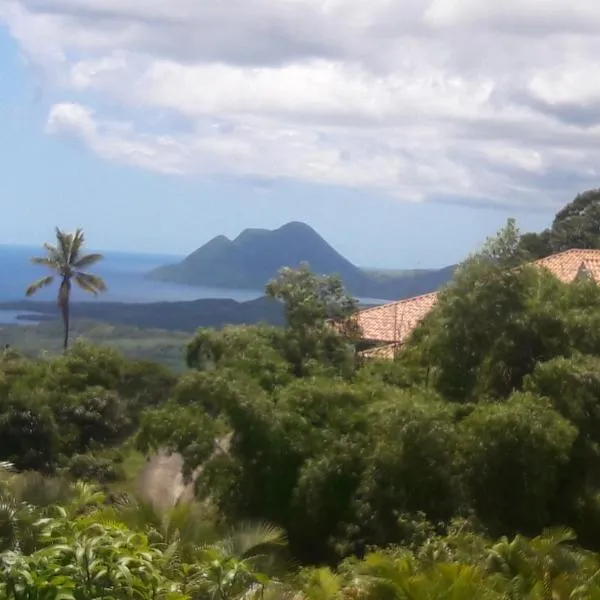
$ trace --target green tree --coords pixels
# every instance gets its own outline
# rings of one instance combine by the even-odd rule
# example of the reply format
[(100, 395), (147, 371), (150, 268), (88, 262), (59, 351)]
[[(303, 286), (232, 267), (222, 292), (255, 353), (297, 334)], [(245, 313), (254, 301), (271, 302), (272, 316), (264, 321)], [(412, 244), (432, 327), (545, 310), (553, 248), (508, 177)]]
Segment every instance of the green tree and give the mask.
[(279, 272), (278, 276), (267, 284), (266, 289), (267, 296), (283, 302), (286, 321), (283, 352), (296, 376), (301, 377), (310, 374), (316, 366), (328, 368), (337, 374), (349, 375), (354, 372), (356, 365), (355, 345), (360, 340), (360, 331), (356, 322), (352, 317), (358, 306), (357, 300), (346, 293), (340, 277), (317, 275), (311, 272), (308, 264), (302, 264), (299, 269), (284, 268)]
[(548, 402), (530, 394), (516, 393), (505, 403), (481, 404), (461, 422), (459, 429), (459, 467), (462, 471), (472, 503), (478, 515), (494, 533), (535, 532), (551, 522), (554, 499), (559, 490), (563, 470), (567, 464), (577, 435), (577, 429), (555, 411)]
[[(366, 406), (382, 398), (382, 390), (375, 386), (361, 386), (323, 377), (298, 379), (273, 395), (247, 390), (231, 397), (226, 406), (226, 417), (234, 432), (228, 453), (216, 453), (204, 467), (199, 479), (200, 496), (213, 498), (229, 520), (266, 520), (286, 528), (290, 537), (290, 545), (296, 556), (318, 558), (332, 554), (326, 542), (333, 533), (339, 532), (338, 523), (346, 517), (342, 508), (348, 504), (357, 468), (360, 474), (360, 459), (353, 464), (347, 456), (357, 457), (357, 449), (368, 447)], [(328, 517), (334, 517), (335, 521), (327, 523)]]
[(89, 387), (83, 392), (67, 394), (57, 397), (53, 407), (56, 420), (61, 432), (61, 443), (64, 451), (69, 454), (82, 453), (94, 448), (110, 446), (115, 446), (133, 432), (127, 409), (126, 403), (115, 392), (99, 387)]
[(467, 266), (474, 262), (482, 263), (495, 266), (503, 269), (507, 269), (518, 266), (524, 263), (529, 257), (523, 250), (521, 243), (522, 236), (518, 227), (515, 219), (509, 218), (503, 228), (494, 236), (488, 237), (480, 250), (468, 257), (463, 266)]
[(600, 248), (600, 189), (593, 189), (577, 195), (575, 199), (556, 214), (551, 229), (551, 243), (554, 253), (572, 248)]
[(187, 364), (191, 368), (206, 372), (216, 369), (230, 369), (241, 375), (245, 375), (255, 380), (267, 391), (271, 391), (290, 382), (292, 378), (290, 366), (282, 354), (284, 332), (279, 328), (263, 325), (253, 325), (249, 326), (228, 326), (218, 331), (207, 329), (198, 330), (188, 345), (186, 351)]
[(456, 412), (451, 404), (441, 402), (431, 394), (419, 394), (414, 390), (410, 393), (403, 392), (390, 395), (387, 400), (375, 405), (370, 409), (367, 417), (370, 427), (370, 451), (365, 461), (365, 469), (355, 496), (355, 523), (361, 525), (364, 537), (374, 544), (403, 543), (407, 532), (403, 517), (420, 513), (433, 522), (448, 521), (461, 507), (460, 482), (456, 467), (458, 437), (455, 424)]
[(523, 377), (532, 371), (537, 362), (568, 354), (571, 350), (568, 327), (564, 318), (564, 312), (559, 305), (566, 286), (549, 274), (530, 267), (524, 267), (516, 271), (474, 264), (461, 270), (454, 281), (440, 294), (438, 304), (415, 331), (407, 346), (406, 356), (401, 358), (409, 364), (414, 360), (431, 371), (430, 380), (446, 398), (461, 402), (480, 400), (484, 397), (504, 398), (520, 387)]
[(31, 469), (46, 472), (52, 472), (55, 468), (59, 459), (61, 444), (58, 427), (49, 403), (49, 396), (43, 389), (38, 391), (19, 390), (9, 393), (2, 403), (2, 409), (0, 413), (0, 457), (4, 460), (10, 461), (18, 470), (26, 470)]
[(568, 358), (557, 358), (547, 362), (538, 364), (532, 374), (525, 379), (524, 389), (534, 394), (548, 398), (556, 410), (576, 427), (578, 432), (571, 454), (568, 466), (564, 469), (559, 492), (554, 498), (554, 514), (560, 515), (562, 523), (569, 523), (577, 530), (578, 536), (584, 543), (595, 545), (600, 537), (600, 528), (595, 524), (600, 523), (600, 506), (598, 502), (598, 490), (600, 486), (600, 406), (598, 402), (600, 395), (600, 357), (575, 354)]
[(43, 244), (47, 256), (31, 258), (31, 263), (46, 267), (54, 273), (40, 278), (27, 288), (26, 295), (31, 296), (41, 289), (51, 285), (57, 277), (59, 281), (58, 296), (57, 300), (64, 326), (64, 336), (63, 347), (66, 352), (69, 342), (70, 320), (70, 296), (73, 282), (84, 291), (95, 295), (106, 290), (106, 285), (101, 278), (84, 270), (101, 260), (103, 256), (97, 253), (83, 254), (83, 248), (85, 243), (83, 230), (78, 229), (73, 233), (64, 232), (56, 227), (56, 244)]
[(182, 454), (184, 460), (184, 474), (189, 478), (195, 468), (203, 464), (217, 448), (217, 437), (218, 431), (215, 421), (210, 418), (201, 406), (183, 406), (171, 401), (159, 408), (143, 413), (140, 428), (136, 437), (136, 445), (139, 450), (146, 454), (150, 451), (158, 451), (163, 449), (169, 452)]
[(596, 307), (600, 301), (598, 286), (592, 281), (580, 281), (565, 285), (550, 273), (522, 263), (526, 255), (519, 245), (519, 235), (513, 221), (508, 224), (495, 238), (490, 238), (479, 253), (472, 256), (456, 270), (454, 280), (440, 292), (436, 306), (415, 330), (399, 360), (406, 373), (414, 373), (415, 364), (428, 371), (429, 379), (446, 398), (461, 402), (477, 400), (487, 397), (502, 399), (520, 388), (524, 377), (533, 371), (537, 362), (549, 360), (557, 356), (568, 356), (574, 349), (591, 354), (600, 348), (600, 337), (594, 333), (598, 320)]
[(550, 227), (538, 234), (532, 233), (524, 235), (520, 243), (522, 251), (528, 253), (532, 259), (542, 258), (552, 254), (571, 249), (600, 249), (600, 189), (591, 189), (580, 194), (571, 202), (558, 211)]

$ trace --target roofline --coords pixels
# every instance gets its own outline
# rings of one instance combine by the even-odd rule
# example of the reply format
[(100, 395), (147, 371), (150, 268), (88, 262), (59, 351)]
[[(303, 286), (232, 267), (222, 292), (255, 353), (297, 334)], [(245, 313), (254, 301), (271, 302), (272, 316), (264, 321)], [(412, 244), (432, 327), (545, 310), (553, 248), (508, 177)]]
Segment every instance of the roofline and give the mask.
[(386, 302), (380, 305), (374, 306), (364, 309), (357, 311), (357, 313), (363, 314), (386, 307), (397, 306), (402, 304), (431, 296), (436, 296), (439, 294), (439, 290), (430, 292), (415, 296), (413, 296), (399, 300), (394, 301)]
[(596, 253), (600, 254), (600, 249), (594, 249), (573, 248), (555, 253), (528, 263), (523, 264), (534, 264), (551, 258), (558, 257), (570, 254), (582, 252), (589, 252)]
[[(371, 311), (378, 310), (384, 307), (398, 306), (405, 303), (415, 301), (430, 296), (439, 295), (440, 290), (433, 291), (422, 294), (384, 303), (380, 305), (374, 306), (364, 309), (359, 309), (356, 314), (360, 313), (361, 314), (369, 313)], [(592, 252), (600, 254), (600, 249), (587, 249), (571, 248), (530, 262), (524, 263), (515, 268), (517, 269), (524, 266), (532, 266), (547, 260), (548, 259), (562, 256), (579, 252)]]
[[(395, 345), (399, 348), (406, 342), (406, 338), (398, 339), (399, 328), (394, 323), (394, 339), (378, 337), (368, 337), (364, 335), (364, 327), (360, 324), (360, 320), (363, 315), (368, 315), (373, 311), (386, 311), (381, 316), (386, 322), (392, 318), (397, 319), (398, 309), (409, 303), (431, 298), (435, 303), (441, 290), (437, 290), (423, 294), (385, 303), (356, 311), (353, 316), (358, 320), (361, 327), (361, 336), (364, 341), (381, 343), (380, 348)], [(525, 267), (531, 267), (548, 271), (558, 277), (552, 268), (552, 263), (562, 257), (579, 254), (584, 254), (580, 257), (582, 265), (588, 260), (600, 260), (600, 249), (586, 249), (572, 248), (536, 260), (521, 264), (508, 271), (518, 271)], [(417, 318), (417, 324), (428, 314), (433, 307), (427, 306), (424, 311), (423, 315)], [(409, 337), (415, 327), (411, 327), (408, 333)]]
[(600, 248), (569, 248), (571, 249), (564, 250), (553, 254), (548, 256), (548, 257), (553, 256), (558, 256), (564, 254), (576, 252), (600, 252)]

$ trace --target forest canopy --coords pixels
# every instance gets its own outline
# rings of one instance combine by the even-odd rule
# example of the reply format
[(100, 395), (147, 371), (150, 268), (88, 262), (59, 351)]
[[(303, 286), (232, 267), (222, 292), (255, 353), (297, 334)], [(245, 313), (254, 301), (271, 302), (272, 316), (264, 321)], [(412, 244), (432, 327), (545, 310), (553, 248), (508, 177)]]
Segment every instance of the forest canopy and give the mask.
[[(261, 325), (198, 330), (185, 349), (188, 371), (176, 374), (154, 363), (129, 361), (114, 351), (77, 342), (63, 357), (32, 361), (9, 349), (0, 356), (0, 459), (11, 464), (0, 480), (0, 541), (3, 545), (0, 594), (7, 598), (100, 598), (109, 587), (110, 597), (229, 598), (469, 598), (600, 598), (600, 394), (600, 288), (588, 277), (564, 284), (545, 271), (524, 265), (524, 241), (513, 221), (461, 266), (433, 309), (393, 361), (364, 360), (356, 350), (359, 334), (351, 317), (357, 305), (338, 280), (315, 275), (307, 268), (283, 270), (266, 291), (285, 306), (285, 327)], [(126, 466), (133, 452), (146, 457), (158, 452), (180, 454), (195, 497), (166, 508), (146, 504), (136, 496)], [(586, 195), (580, 212), (562, 211), (561, 224), (592, 210)], [(81, 560), (95, 552), (93, 574)]]

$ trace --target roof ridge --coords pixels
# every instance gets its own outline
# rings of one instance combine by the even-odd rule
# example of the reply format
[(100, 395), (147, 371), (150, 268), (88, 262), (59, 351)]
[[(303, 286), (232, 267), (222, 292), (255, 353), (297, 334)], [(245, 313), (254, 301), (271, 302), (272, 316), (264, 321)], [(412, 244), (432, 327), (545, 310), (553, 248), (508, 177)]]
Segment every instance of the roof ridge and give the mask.
[(362, 314), (372, 311), (380, 309), (385, 307), (389, 307), (399, 305), (410, 301), (414, 301), (429, 296), (435, 296), (439, 295), (439, 290), (425, 293), (416, 296), (412, 296), (402, 299), (385, 303), (358, 311)]
[[(435, 295), (435, 296), (439, 295), (440, 290), (434, 290), (434, 291), (412, 296), (398, 300), (391, 301), (387, 301), (381, 304), (357, 311), (363, 314), (389, 307), (396, 306), (406, 303), (416, 301), (420, 299)], [(532, 266), (549, 260), (550, 259), (558, 259), (567, 255), (578, 253), (590, 253), (597, 254), (600, 258), (600, 249), (571, 248), (560, 252), (555, 253), (539, 259), (519, 265), (516, 269), (526, 266)], [(589, 260), (590, 256), (582, 256), (582, 260)]]
[[(380, 349), (378, 356), (386, 357), (385, 349), (396, 344), (402, 345), (411, 334), (415, 327), (432, 309), (439, 297), (439, 290), (374, 306), (357, 312), (357, 319), (363, 331), (364, 338), (386, 343)], [(547, 270), (561, 281), (567, 283), (573, 280), (582, 268), (596, 281), (600, 283), (600, 249), (585, 249), (571, 248), (562, 252), (555, 253), (541, 259), (525, 263), (508, 270), (517, 271), (529, 267), (542, 270)]]
[(568, 254), (581, 253), (596, 253), (600, 254), (600, 249), (572, 248), (566, 250), (552, 254), (542, 258), (536, 260), (531, 263), (525, 263), (528, 264), (534, 264), (538, 262), (557, 257), (560, 257)]

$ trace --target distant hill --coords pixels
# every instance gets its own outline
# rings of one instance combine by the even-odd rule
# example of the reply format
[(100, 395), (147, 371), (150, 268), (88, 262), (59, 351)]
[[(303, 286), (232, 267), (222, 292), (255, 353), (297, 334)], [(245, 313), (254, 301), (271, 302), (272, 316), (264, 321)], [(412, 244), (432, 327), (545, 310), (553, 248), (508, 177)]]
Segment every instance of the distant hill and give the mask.
[[(211, 327), (220, 328), (227, 325), (253, 324), (263, 322), (275, 325), (282, 325), (284, 321), (283, 309), (279, 303), (265, 296), (251, 301), (241, 302), (230, 299), (203, 299), (191, 301), (143, 303), (99, 302), (76, 302), (72, 304), (72, 316), (74, 321), (85, 320), (131, 326), (146, 329), (157, 329), (184, 332), (193, 332), (199, 327)], [(23, 315), (18, 319), (22, 322), (33, 321), (55, 320), (59, 318), (55, 302), (39, 302), (27, 300), (0, 303), (0, 310), (23, 311)]]
[(147, 274), (151, 279), (176, 283), (230, 289), (246, 289), (261, 290), (270, 279), (284, 266), (296, 267), (306, 261), (314, 272), (327, 275), (336, 274), (341, 277), (347, 289), (356, 296), (369, 298), (396, 299), (433, 291), (450, 279), (454, 270), (454, 266), (438, 270), (417, 270), (402, 272), (367, 271), (357, 267), (339, 253), (308, 225), (298, 222), (291, 222), (275, 230), (247, 229), (232, 241), (224, 236), (216, 237), (178, 263), (158, 268)]

